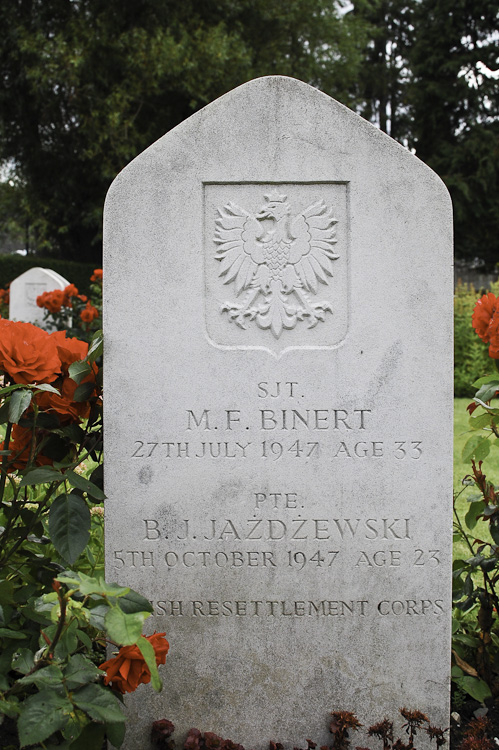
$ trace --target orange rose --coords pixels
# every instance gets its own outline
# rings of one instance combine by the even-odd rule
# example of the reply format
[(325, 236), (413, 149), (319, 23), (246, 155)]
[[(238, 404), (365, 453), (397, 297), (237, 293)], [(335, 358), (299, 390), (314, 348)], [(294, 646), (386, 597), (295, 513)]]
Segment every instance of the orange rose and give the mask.
[[(11, 437), (9, 444), (10, 459), (14, 459), (7, 470), (10, 472), (17, 469), (24, 470), (28, 463), (32, 447), (33, 433), (31, 429), (22, 427), (15, 423), (12, 428)], [(38, 466), (52, 464), (52, 460), (39, 453), (35, 457), (34, 465)], [(5, 450), (3, 440), (0, 444), (0, 450)]]
[(74, 381), (69, 378), (65, 378), (62, 384), (59, 388), (61, 395), (48, 392), (42, 392), (37, 394), (35, 398), (37, 404), (40, 409), (45, 412), (56, 412), (59, 416), (62, 423), (88, 418), (90, 411), (90, 405), (88, 401), (80, 402), (73, 401), (77, 385)]
[[(43, 305), (39, 305), (44, 307), (52, 313), (56, 313), (60, 312), (65, 300), (64, 294), (63, 290), (58, 289), (51, 292), (46, 292), (41, 296), (43, 299)], [(37, 302), (38, 304), (38, 297)]]
[[(151, 681), (151, 674), (138, 647), (134, 645), (120, 648), (118, 655), (101, 664), (99, 668), (107, 672), (104, 681), (107, 686), (110, 682), (113, 689), (121, 693), (132, 692), (142, 683), (147, 684)], [(147, 638), (155, 650), (156, 665), (164, 664), (169, 648), (169, 644), (165, 637), (166, 633), (155, 633)]]
[(101, 282), (103, 278), (103, 269), (94, 269), (93, 275), (89, 279), (93, 282)]
[(477, 334), (484, 342), (489, 344), (489, 356), (495, 359), (499, 359), (499, 300), (493, 293), (489, 292), (481, 297), (477, 302), (474, 309), (472, 317), (472, 324)]
[(65, 331), (58, 331), (51, 334), (56, 343), (58, 354), (61, 361), (62, 369), (63, 373), (67, 374), (70, 365), (75, 362), (83, 360), (87, 355), (89, 346), (87, 342), (74, 338), (68, 338)]
[(14, 382), (24, 384), (53, 382), (57, 377), (61, 368), (61, 361), (57, 350), (56, 341), (45, 331), (29, 323), (0, 320), (0, 369), (7, 373)]
[[(90, 405), (88, 401), (74, 402), (74, 394), (78, 385), (68, 375), (69, 368), (72, 363), (83, 360), (88, 352), (88, 343), (75, 338), (66, 338), (66, 331), (58, 331), (51, 334), (51, 338), (56, 342), (57, 350), (61, 363), (61, 370), (64, 377), (62, 385), (56, 384), (61, 393), (61, 396), (48, 392), (44, 392), (36, 394), (36, 401), (40, 409), (46, 412), (56, 412), (63, 422), (88, 418), (90, 411)], [(93, 372), (80, 382), (84, 383), (91, 382), (95, 384), (95, 379), (98, 372), (97, 366), (93, 362), (92, 367)]]
[(68, 308), (72, 307), (71, 297), (78, 296), (79, 293), (77, 287), (73, 284), (68, 284), (63, 291), (63, 305)]
[(97, 309), (88, 301), (85, 308), (81, 311), (80, 316), (81, 320), (86, 323), (91, 323), (94, 319), (99, 317), (99, 313)]

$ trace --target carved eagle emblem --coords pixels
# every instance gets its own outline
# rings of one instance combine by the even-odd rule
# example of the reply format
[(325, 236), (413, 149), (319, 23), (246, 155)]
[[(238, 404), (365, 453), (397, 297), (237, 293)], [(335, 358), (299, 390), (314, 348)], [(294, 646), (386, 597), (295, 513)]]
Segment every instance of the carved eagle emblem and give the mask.
[(320, 282), (326, 286), (333, 273), (333, 262), (340, 256), (334, 252), (336, 222), (331, 209), (320, 199), (293, 217), (287, 196), (274, 191), (264, 196), (266, 202), (255, 216), (231, 201), (218, 210), (214, 241), (218, 247), (215, 257), (220, 263), (219, 274), (225, 284), (234, 283), (236, 295), (248, 291), (241, 303), (225, 302), (220, 311), (228, 314), (229, 320), (245, 330), (249, 321), (254, 321), (261, 329), (270, 329), (277, 340), (284, 329), (293, 329), (299, 321), (306, 321), (308, 329), (325, 320), (326, 312), (333, 313), (330, 301), (314, 301), (312, 296), (317, 294)]

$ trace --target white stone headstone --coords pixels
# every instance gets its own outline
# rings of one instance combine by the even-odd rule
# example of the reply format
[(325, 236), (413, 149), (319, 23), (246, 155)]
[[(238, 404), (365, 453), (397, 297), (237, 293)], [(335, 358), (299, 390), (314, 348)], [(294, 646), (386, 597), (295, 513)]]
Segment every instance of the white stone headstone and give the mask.
[(440, 178), (408, 151), (336, 101), (305, 84), (289, 78), (271, 77), (252, 81), (222, 97), (174, 129), (136, 158), (116, 179), (109, 192), (105, 213), (105, 306), (106, 376), (105, 423), (107, 576), (140, 591), (155, 604), (148, 631), (166, 632), (170, 644), (161, 696), (145, 685), (128, 697), (127, 750), (143, 748), (153, 720), (168, 717), (177, 727), (178, 742), (190, 727), (214, 732), (250, 748), (267, 748), (269, 739), (300, 747), (307, 739), (331, 745), (328, 716), (332, 710), (354, 711), (365, 726), (387, 717), (397, 721), (400, 706), (424, 711), (435, 725), (448, 726), (450, 645), (452, 434), (452, 234), (450, 198)]
[(11, 282), (10, 289), (9, 316), (10, 320), (29, 322), (42, 326), (44, 314), (44, 309), (37, 306), (37, 297), (43, 293), (65, 288), (70, 282), (56, 272), (45, 268), (35, 267), (29, 269)]

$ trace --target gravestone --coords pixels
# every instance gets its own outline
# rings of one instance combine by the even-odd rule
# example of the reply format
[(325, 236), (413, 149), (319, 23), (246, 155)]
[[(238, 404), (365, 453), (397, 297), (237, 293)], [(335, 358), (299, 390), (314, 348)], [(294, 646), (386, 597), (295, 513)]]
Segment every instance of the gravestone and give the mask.
[(172, 648), (161, 671), (166, 685), (159, 697), (146, 685), (128, 697), (127, 750), (143, 749), (152, 721), (166, 717), (175, 723), (179, 740), (191, 726), (216, 733), (250, 748), (266, 748), (270, 739), (301, 747), (307, 738), (330, 745), (328, 714), (333, 710), (354, 711), (365, 726), (387, 717), (396, 720), (400, 706), (425, 711), (435, 725), (448, 726), (450, 641), (452, 366), (452, 293), (451, 206), (447, 191), (437, 176), (411, 153), (343, 106), (308, 85), (289, 78), (269, 77), (249, 82), (204, 108), (143, 152), (114, 180), (105, 211), (106, 398), (105, 403), (107, 576), (139, 590), (154, 604), (147, 632), (166, 632)]
[(35, 267), (29, 269), (14, 280), (10, 286), (9, 318), (13, 320), (33, 323), (39, 326), (43, 325), (44, 309), (37, 306), (37, 297), (43, 293), (65, 288), (70, 283), (56, 272), (45, 268)]

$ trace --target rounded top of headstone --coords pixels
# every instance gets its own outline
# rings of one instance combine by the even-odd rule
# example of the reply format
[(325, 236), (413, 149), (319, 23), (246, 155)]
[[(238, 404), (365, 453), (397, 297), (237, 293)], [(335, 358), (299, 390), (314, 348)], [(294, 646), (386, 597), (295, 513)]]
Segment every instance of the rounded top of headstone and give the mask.
[[(445, 196), (444, 200), (450, 203), (446, 187), (437, 175), (411, 152), (385, 133), (333, 98), (303, 81), (285, 76), (266, 76), (251, 80), (228, 92), (207, 105), (164, 135), (140, 154), (118, 175), (110, 189), (110, 195), (118, 185), (146, 167), (155, 171), (162, 166), (175, 174), (191, 168), (205, 171), (201, 179), (209, 179), (210, 164), (224, 162), (228, 159), (244, 161), (264, 148), (268, 154), (269, 168), (275, 169), (285, 159), (289, 172), (284, 178), (293, 177), (288, 167), (299, 162), (315, 161), (321, 153), (325, 164), (338, 162), (333, 152), (339, 153), (344, 164), (349, 160), (364, 163), (367, 173), (375, 167), (381, 175), (389, 163), (395, 161), (401, 170), (417, 170)], [(331, 179), (331, 169), (323, 179)]]

